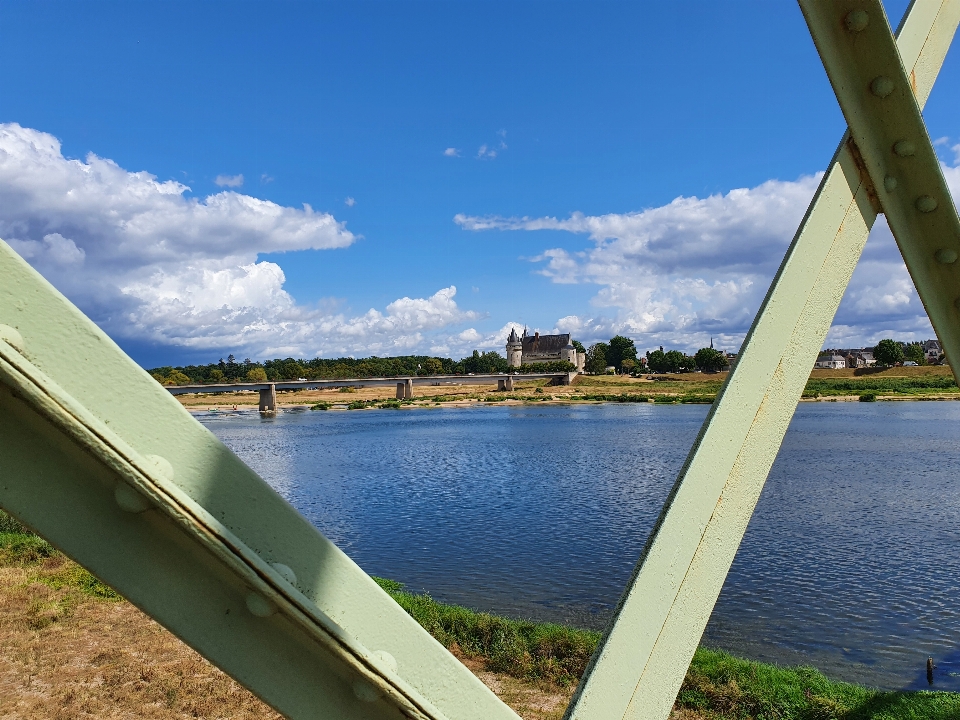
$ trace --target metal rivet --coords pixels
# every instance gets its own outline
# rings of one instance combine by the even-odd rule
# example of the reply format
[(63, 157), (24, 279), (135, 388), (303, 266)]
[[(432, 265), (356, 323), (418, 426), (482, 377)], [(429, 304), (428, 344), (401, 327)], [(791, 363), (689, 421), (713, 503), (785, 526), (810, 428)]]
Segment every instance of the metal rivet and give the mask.
[(381, 661), (391, 672), (396, 673), (398, 672), (398, 665), (396, 660), (392, 654), (384, 650), (374, 651), (373, 655)]
[(146, 455), (145, 458), (155, 471), (166, 480), (172, 481), (174, 477), (174, 470), (170, 462), (164, 457), (157, 455)]
[(25, 346), (23, 338), (17, 329), (4, 324), (0, 324), (0, 339), (22, 354), (25, 350)]
[(125, 482), (120, 481), (115, 485), (114, 496), (117, 505), (123, 510), (130, 513), (140, 513), (150, 509), (151, 505), (149, 501), (139, 492)]
[(927, 213), (934, 211), (938, 206), (937, 200), (928, 195), (923, 195), (916, 199), (915, 206), (920, 212)]
[(271, 567), (272, 567), (289, 583), (295, 587), (297, 583), (297, 578), (293, 570), (287, 565), (280, 563), (271, 563)]
[(890, 78), (883, 76), (878, 76), (871, 82), (870, 89), (875, 96), (882, 98), (889, 96), (894, 91), (894, 83)]
[(916, 149), (914, 144), (908, 140), (901, 140), (894, 143), (893, 150), (895, 154), (901, 157), (906, 157), (914, 155)]
[(362, 680), (358, 680), (353, 683), (352, 688), (354, 695), (360, 700), (366, 702), (373, 702), (379, 699), (380, 695), (379, 691), (374, 686), (367, 682)]
[(893, 192), (896, 188), (898, 184), (897, 180), (894, 176), (887, 175), (884, 179), (884, 187), (887, 192)]
[(245, 603), (250, 613), (258, 617), (264, 618), (273, 615), (277, 610), (276, 605), (272, 602), (258, 593), (254, 592), (249, 592), (245, 598)]
[(869, 16), (867, 12), (863, 10), (858, 9), (852, 11), (846, 15), (844, 22), (848, 30), (852, 32), (860, 32), (868, 26), (869, 22)]
[(952, 264), (958, 259), (958, 255), (957, 251), (947, 248), (938, 250), (935, 254), (935, 259), (942, 264)]

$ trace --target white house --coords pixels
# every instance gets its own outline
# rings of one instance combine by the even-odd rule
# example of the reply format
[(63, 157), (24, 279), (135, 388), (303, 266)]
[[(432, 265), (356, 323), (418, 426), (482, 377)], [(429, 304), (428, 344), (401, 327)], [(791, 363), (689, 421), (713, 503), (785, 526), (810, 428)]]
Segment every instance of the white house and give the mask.
[(818, 358), (815, 364), (815, 368), (828, 369), (843, 369), (847, 367), (847, 362), (845, 357), (835, 354), (823, 355)]
[(938, 361), (942, 353), (943, 355), (941, 346), (938, 340), (928, 340), (923, 343), (923, 349), (927, 362), (930, 363)]

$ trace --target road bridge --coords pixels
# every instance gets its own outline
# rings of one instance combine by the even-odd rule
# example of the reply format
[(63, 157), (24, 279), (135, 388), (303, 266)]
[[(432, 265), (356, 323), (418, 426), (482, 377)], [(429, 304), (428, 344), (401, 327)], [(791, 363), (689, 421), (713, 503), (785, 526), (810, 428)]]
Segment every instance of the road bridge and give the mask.
[(578, 372), (574, 371), (553, 373), (443, 375), (421, 376), (307, 380), (303, 379), (257, 383), (252, 382), (240, 383), (204, 384), (165, 386), (172, 395), (253, 391), (260, 393), (259, 412), (276, 412), (276, 392), (283, 390), (315, 390), (346, 387), (371, 387), (396, 385), (396, 399), (411, 399), (414, 394), (413, 389), (415, 385), (427, 386), (460, 385), (497, 385), (497, 391), (513, 391), (515, 383), (524, 381), (547, 380), (556, 385), (569, 385)]

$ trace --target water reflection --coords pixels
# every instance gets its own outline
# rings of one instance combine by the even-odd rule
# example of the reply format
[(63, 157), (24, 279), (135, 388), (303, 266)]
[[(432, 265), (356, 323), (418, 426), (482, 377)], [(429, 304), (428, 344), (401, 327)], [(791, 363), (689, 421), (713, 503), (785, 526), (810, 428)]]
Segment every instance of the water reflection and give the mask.
[[(370, 573), (395, 578), (442, 600), (500, 613), (601, 628), (608, 618), (706, 412), (705, 406), (602, 405), (598, 406), (515, 406), (397, 411), (283, 413), (267, 422), (253, 413), (201, 418), (219, 437)], [(935, 688), (960, 690), (960, 490), (954, 476), (960, 450), (960, 403), (806, 403), (799, 408), (705, 634), (705, 642), (754, 658), (788, 664), (813, 664), (833, 677), (884, 687), (926, 687), (925, 658), (936, 658)]]

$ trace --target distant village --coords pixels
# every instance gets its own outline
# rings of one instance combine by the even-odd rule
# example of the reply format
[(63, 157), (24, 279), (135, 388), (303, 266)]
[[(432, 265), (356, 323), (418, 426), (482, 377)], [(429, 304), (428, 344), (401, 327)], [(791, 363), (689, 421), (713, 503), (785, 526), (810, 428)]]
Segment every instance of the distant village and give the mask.
[[(593, 375), (610, 374), (630, 375), (698, 372), (713, 373), (727, 370), (737, 363), (737, 355), (714, 348), (714, 342), (690, 355), (679, 350), (665, 350), (663, 346), (641, 355), (632, 339), (618, 334), (606, 342), (598, 342), (586, 347), (569, 334), (544, 335), (524, 329), (521, 334), (511, 329), (502, 354), (496, 351), (476, 352), (458, 361), (448, 358), (421, 355), (388, 357), (295, 359), (291, 357), (257, 362), (250, 359), (238, 360), (232, 355), (215, 363), (174, 367), (168, 366), (148, 370), (163, 385), (207, 384), (333, 378), (395, 377), (429, 375), (463, 375), (524, 372), (579, 372)], [(878, 366), (947, 364), (938, 340), (909, 343), (885, 339), (872, 348), (830, 349), (821, 352), (814, 368), (827, 369), (860, 368)]]
[(902, 359), (898, 362), (892, 362), (890, 357), (876, 357), (876, 352), (879, 346), (866, 348), (846, 349), (827, 349), (822, 352), (815, 363), (815, 368), (828, 369), (861, 368), (877, 365), (889, 365), (900, 364), (906, 366), (945, 364), (945, 357), (938, 339), (912, 343), (888, 340), (880, 343), (894, 343), (900, 347)]

